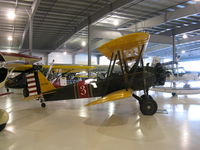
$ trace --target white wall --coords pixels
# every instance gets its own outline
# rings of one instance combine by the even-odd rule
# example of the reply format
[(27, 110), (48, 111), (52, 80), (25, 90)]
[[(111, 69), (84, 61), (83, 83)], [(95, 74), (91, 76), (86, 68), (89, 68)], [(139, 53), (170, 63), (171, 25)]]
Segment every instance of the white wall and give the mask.
[(107, 57), (103, 56), (101, 56), (100, 59), (99, 65), (109, 65), (110, 61)]
[(57, 52), (53, 52), (49, 54), (48, 55), (48, 64), (52, 63), (53, 59), (54, 61), (54, 63), (57, 64), (72, 64), (72, 55), (67, 53), (65, 56), (63, 53)]
[[(75, 57), (75, 64), (79, 64), (86, 65), (88, 64), (88, 55), (86, 54), (77, 54)], [(91, 65), (97, 65), (97, 57), (95, 56), (91, 56)]]
[(36, 53), (34, 51), (32, 55), (34, 56), (41, 57), (43, 59), (41, 61), (37, 62), (37, 64), (41, 64), (46, 65), (47, 59), (46, 61), (47, 57), (47, 54), (43, 53)]

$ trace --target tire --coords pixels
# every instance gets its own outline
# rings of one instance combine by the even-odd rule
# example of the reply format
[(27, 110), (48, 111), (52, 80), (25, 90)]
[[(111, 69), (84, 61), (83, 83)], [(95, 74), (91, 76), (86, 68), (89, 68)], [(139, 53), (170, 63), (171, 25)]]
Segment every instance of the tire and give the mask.
[(157, 104), (150, 95), (143, 95), (141, 96), (142, 100), (140, 102), (140, 111), (141, 111), (143, 115), (152, 115), (156, 113), (158, 108)]
[(6, 127), (6, 123), (2, 124), (0, 126), (0, 132)]
[(46, 104), (45, 103), (41, 103), (41, 107), (44, 108), (46, 107)]

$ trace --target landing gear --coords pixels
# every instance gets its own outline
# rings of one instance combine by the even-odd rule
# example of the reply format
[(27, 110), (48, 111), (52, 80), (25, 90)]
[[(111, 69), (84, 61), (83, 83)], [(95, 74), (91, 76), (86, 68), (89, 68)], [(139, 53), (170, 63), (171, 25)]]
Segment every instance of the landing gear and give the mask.
[(46, 104), (45, 103), (41, 103), (41, 107), (45, 108), (46, 106)]
[(45, 101), (43, 97), (40, 97), (39, 100), (41, 104), (41, 107), (44, 108), (46, 107)]
[(177, 96), (177, 94), (173, 92), (172, 95), (173, 97)]
[(157, 104), (150, 95), (143, 95), (141, 96), (140, 105), (140, 112), (141, 110), (142, 114), (147, 115), (152, 115), (156, 113), (157, 112), (157, 108), (158, 108)]
[(136, 96), (138, 95), (133, 94), (132, 96), (138, 100), (140, 105), (140, 111), (141, 111), (143, 115), (152, 115), (156, 113), (158, 108), (157, 104), (150, 95), (146, 94), (145, 94), (140, 97)]

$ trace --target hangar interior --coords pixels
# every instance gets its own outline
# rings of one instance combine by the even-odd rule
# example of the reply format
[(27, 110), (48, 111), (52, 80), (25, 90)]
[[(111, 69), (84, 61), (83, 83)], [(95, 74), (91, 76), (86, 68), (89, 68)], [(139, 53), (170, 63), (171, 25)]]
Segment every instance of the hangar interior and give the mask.
[[(139, 32), (146, 32), (150, 34), (150, 39), (143, 57), (145, 63), (151, 63), (155, 57), (159, 57), (161, 63), (172, 61), (178, 62), (177, 67), (184, 68), (184, 71), (191, 72), (200, 73), (200, 66), (198, 65), (200, 61), (200, 0), (73, 0), (0, 0), (0, 52), (19, 53), (42, 57), (41, 61), (36, 63), (46, 65), (53, 63), (65, 65), (92, 65), (96, 66), (109, 65), (110, 61), (96, 49), (110, 40), (132, 33)], [(0, 149), (8, 149), (12, 150), (17, 149), (23, 150), (28, 149), (83, 149), (87, 150), (130, 149), (150, 149), (161, 148), (165, 150), (172, 149), (199, 149), (200, 127), (200, 121), (199, 108), (200, 101), (199, 94), (173, 96), (169, 93), (154, 91), (150, 92), (158, 104), (158, 110), (156, 114), (152, 116), (145, 116), (140, 113), (138, 106), (138, 102), (129, 98), (119, 101), (110, 102), (90, 107), (83, 106), (95, 98), (58, 101), (54, 102), (49, 102), (46, 108), (41, 108), (39, 104), (35, 101), (21, 101), (23, 97), (21, 89), (10, 89), (15, 93), (10, 95), (0, 97), (0, 108), (6, 110), (9, 114), (9, 120), (5, 129), (0, 134)], [(199, 87), (199, 81), (190, 84), (195, 87)], [(5, 87), (0, 89), (5, 92)]]

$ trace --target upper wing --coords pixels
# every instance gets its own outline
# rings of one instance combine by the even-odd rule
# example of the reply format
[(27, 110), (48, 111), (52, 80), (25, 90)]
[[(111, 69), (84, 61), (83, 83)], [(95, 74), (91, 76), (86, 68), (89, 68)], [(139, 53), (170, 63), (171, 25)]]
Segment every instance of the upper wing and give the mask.
[[(68, 72), (78, 72), (94, 69), (95, 67), (94, 66), (90, 66), (76, 65), (53, 65), (52, 70), (56, 72), (63, 72), (61, 73)], [(41, 67), (46, 68), (50, 68), (50, 65), (44, 65)]]
[(126, 61), (138, 59), (141, 48), (140, 47), (147, 44), (149, 40), (150, 36), (148, 33), (142, 32), (137, 32), (139, 33), (134, 33), (126, 35), (116, 39), (110, 41), (106, 43), (97, 49), (99, 51), (109, 59), (111, 59), (112, 54), (117, 51), (123, 51), (124, 58)]
[[(88, 70), (94, 69), (96, 67), (92, 66), (87, 66), (75, 65), (71, 66), (73, 65), (53, 65), (52, 68), (53, 71), (58, 72), (78, 72)], [(17, 72), (23, 72), (32, 68), (33, 68), (33, 65), (29, 65), (13, 64), (9, 64), (9, 67), (7, 68), (14, 68), (14, 71)], [(46, 68), (46, 69), (50, 68), (50, 65), (42, 65), (41, 64), (42, 68)]]

